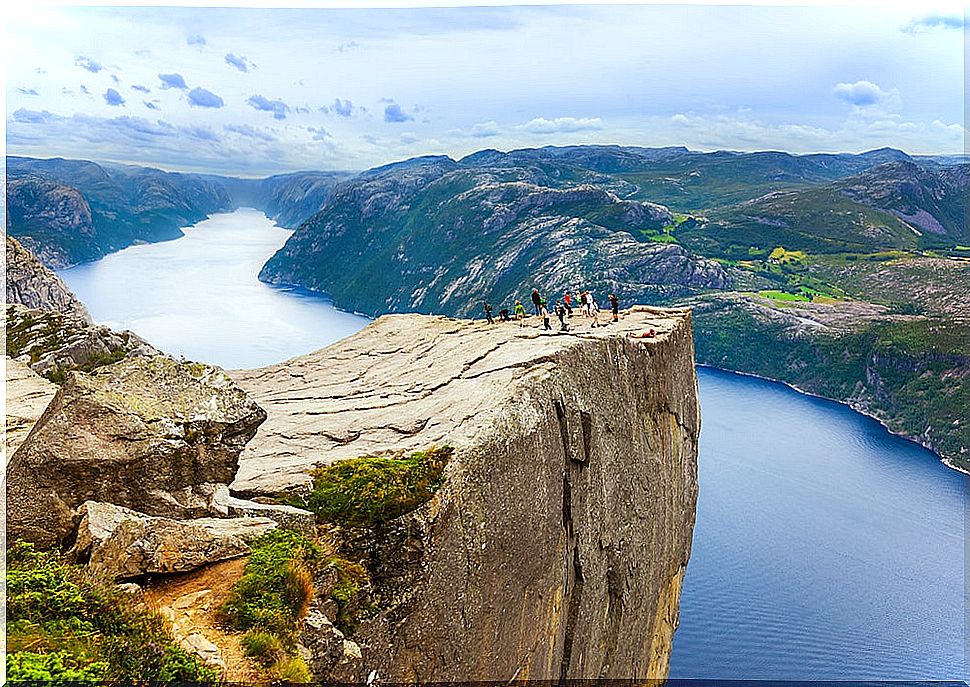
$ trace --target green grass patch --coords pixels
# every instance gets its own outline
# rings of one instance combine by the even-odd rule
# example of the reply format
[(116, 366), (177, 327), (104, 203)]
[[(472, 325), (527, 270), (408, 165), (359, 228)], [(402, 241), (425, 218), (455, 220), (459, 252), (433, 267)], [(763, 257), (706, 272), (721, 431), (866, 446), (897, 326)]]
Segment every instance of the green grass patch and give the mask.
[(38, 551), (31, 544), (17, 543), (7, 551), (7, 651), (6, 664), (8, 681), (34, 680), (47, 683), (123, 681), (162, 682), (211, 682), (217, 680), (216, 672), (176, 645), (160, 617), (137, 607), (130, 596), (91, 576), (83, 567), (66, 563), (57, 553)]
[(312, 492), (301, 505), (315, 513), (319, 521), (349, 526), (371, 527), (414, 510), (432, 498), (444, 481), (443, 471), (453, 452), (451, 447), (438, 447), (399, 457), (365, 456), (341, 461), (314, 471)]
[(796, 294), (775, 290), (764, 290), (759, 292), (760, 296), (773, 300), (782, 301), (810, 301), (810, 298), (800, 293)]

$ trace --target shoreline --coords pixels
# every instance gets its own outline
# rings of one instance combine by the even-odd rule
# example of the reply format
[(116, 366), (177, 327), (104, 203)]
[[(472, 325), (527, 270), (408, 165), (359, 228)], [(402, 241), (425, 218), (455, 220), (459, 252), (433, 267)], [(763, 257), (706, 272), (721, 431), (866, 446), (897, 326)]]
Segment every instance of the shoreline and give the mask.
[(951, 457), (944, 455), (918, 438), (891, 429), (884, 420), (861, 408), (855, 406), (848, 401), (832, 398), (806, 390), (786, 381), (765, 376), (754, 373), (735, 370), (705, 363), (695, 362), (695, 366), (750, 377), (783, 385), (798, 393), (811, 397), (834, 402), (877, 422), (889, 433), (917, 444), (931, 452), (946, 467), (964, 475), (970, 477), (970, 470), (956, 465)]

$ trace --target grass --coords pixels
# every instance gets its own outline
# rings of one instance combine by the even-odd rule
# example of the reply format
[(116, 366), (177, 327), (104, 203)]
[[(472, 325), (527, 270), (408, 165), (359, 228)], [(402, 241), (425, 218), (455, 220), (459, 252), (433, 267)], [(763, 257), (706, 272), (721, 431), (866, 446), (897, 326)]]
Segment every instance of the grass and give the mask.
[(312, 492), (299, 505), (313, 511), (320, 522), (329, 522), (347, 526), (371, 527), (409, 512), (431, 499), (444, 481), (443, 471), (453, 451), (450, 447), (437, 447), (399, 457), (365, 456), (341, 461), (314, 471)]
[(7, 552), (7, 678), (10, 682), (32, 680), (47, 684), (68, 682), (89, 683), (110, 681), (213, 682), (217, 677), (216, 672), (176, 645), (160, 617), (138, 607), (130, 596), (91, 576), (83, 567), (67, 563), (56, 553), (36, 550), (31, 544), (15, 543)]
[(775, 290), (764, 290), (759, 292), (759, 295), (765, 298), (780, 301), (811, 301), (812, 299), (800, 293), (796, 294)]

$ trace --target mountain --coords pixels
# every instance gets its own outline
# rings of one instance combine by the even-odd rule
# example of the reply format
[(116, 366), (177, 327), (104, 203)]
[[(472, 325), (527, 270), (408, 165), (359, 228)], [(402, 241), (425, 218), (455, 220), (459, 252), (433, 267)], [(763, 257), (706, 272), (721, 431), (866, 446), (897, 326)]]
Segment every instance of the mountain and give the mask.
[(298, 228), (284, 247), (264, 266), (259, 278), (272, 283), (296, 284), (328, 293), (342, 307), (374, 314), (397, 311), (445, 312), (452, 314), (478, 312), (482, 297), (510, 306), (515, 298), (525, 299), (532, 285), (557, 297), (568, 289), (590, 288), (602, 294), (618, 290), (627, 301), (654, 302), (703, 289), (726, 287), (730, 279), (722, 268), (675, 245), (650, 240), (676, 219), (663, 205), (621, 199), (610, 191), (591, 184), (568, 186), (551, 179), (546, 170), (532, 166), (474, 166), (440, 157), (375, 169), (336, 187), (322, 210)]
[(343, 172), (298, 172), (269, 177), (258, 182), (253, 199), (252, 206), (262, 211), (281, 226), (289, 228), (295, 228), (323, 207), (337, 184), (352, 177), (353, 173)]
[(198, 175), (166, 172), (155, 169), (118, 165), (102, 165), (88, 161), (7, 157), (7, 231), (36, 253), (47, 266), (58, 268), (97, 258), (135, 243), (173, 239), (182, 235), (180, 228), (205, 219), (208, 214), (232, 209), (232, 201), (225, 187)]

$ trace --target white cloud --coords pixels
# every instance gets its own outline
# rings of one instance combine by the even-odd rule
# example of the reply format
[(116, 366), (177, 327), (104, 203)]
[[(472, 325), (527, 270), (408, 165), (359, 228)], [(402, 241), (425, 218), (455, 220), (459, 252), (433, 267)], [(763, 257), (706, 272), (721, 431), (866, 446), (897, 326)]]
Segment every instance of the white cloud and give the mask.
[(544, 135), (562, 133), (571, 133), (603, 129), (601, 118), (588, 118), (558, 117), (550, 120), (542, 117), (538, 117), (518, 127), (531, 133)]
[(892, 93), (884, 90), (874, 83), (865, 80), (861, 80), (853, 83), (838, 83), (833, 90), (834, 96), (853, 105), (862, 107), (880, 104), (891, 97)]

